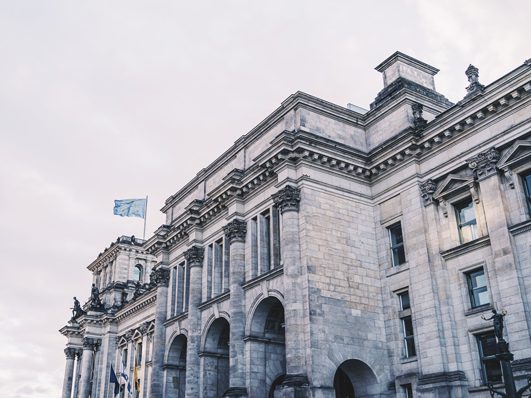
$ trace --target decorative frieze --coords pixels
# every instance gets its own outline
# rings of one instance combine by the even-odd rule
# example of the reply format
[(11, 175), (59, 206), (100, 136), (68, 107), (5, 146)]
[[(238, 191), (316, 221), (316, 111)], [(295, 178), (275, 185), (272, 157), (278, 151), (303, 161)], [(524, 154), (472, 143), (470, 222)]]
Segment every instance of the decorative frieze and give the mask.
[(188, 265), (190, 268), (198, 266), (201, 267), (203, 263), (204, 255), (204, 248), (199, 246), (192, 246), (191, 248), (184, 252), (184, 256), (186, 260)]
[(433, 195), (435, 192), (437, 188), (437, 183), (431, 179), (426, 180), (428, 181), (420, 182), (419, 185), (421, 191), (421, 195), (424, 201), (424, 205), (426, 206), (432, 203), (433, 203)]
[(500, 158), (500, 152), (493, 147), (488, 150), (480, 153), (474, 157), (465, 160), (471, 170), (472, 169), (475, 177), (479, 179), (487, 177), (491, 175), (496, 172), (496, 164)]
[(300, 195), (300, 190), (298, 187), (287, 185), (276, 193), (271, 196), (273, 200), (275, 205), (280, 209), (282, 213), (289, 211), (299, 211)]
[(246, 226), (246, 222), (242, 220), (238, 219), (234, 219), (234, 220), (228, 223), (223, 229), (225, 235), (229, 241), (229, 243), (238, 242), (245, 242), (246, 234), (247, 231)]

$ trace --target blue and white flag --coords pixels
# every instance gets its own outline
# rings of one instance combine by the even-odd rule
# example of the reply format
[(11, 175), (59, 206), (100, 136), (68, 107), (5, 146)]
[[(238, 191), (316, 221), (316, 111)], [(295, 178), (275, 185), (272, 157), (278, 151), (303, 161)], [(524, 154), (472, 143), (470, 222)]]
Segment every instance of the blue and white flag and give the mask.
[(124, 217), (134, 217), (145, 218), (146, 206), (147, 199), (131, 199), (115, 200), (114, 203), (113, 215), (118, 215)]

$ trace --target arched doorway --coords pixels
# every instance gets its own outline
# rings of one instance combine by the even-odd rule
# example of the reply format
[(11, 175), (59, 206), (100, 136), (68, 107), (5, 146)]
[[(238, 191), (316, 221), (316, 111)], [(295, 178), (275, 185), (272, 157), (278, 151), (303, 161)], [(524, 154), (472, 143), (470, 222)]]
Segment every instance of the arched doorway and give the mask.
[(377, 379), (374, 373), (370, 367), (362, 361), (353, 359), (343, 362), (337, 369), (334, 376), (334, 382), (335, 398), (359, 398), (376, 396), (380, 396), (380, 387)]
[(203, 397), (221, 397), (224, 392), (229, 388), (229, 355), (230, 327), (229, 322), (224, 318), (218, 318), (212, 323), (207, 332), (203, 350), (201, 354), (203, 362)]
[(250, 396), (274, 398), (277, 390), (277, 394), (286, 372), (284, 314), (284, 308), (280, 300), (274, 297), (268, 297), (260, 302), (254, 312), (251, 322), (250, 329), (250, 333), (246, 340), (249, 346), (247, 352), (251, 352), (251, 364), (252, 374), (250, 386)]
[(181, 398), (185, 396), (186, 376), (186, 364), (187, 338), (182, 333), (173, 339), (168, 354), (167, 359), (164, 365), (164, 369), (166, 374), (166, 388), (165, 397), (170, 398)]

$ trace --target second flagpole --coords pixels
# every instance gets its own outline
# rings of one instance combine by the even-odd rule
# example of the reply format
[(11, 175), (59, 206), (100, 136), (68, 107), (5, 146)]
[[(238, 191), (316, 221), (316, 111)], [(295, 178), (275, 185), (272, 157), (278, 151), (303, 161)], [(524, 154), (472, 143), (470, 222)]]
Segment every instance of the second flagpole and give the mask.
[(143, 240), (145, 240), (146, 228), (147, 217), (148, 203), (148, 196), (146, 196), (145, 210), (144, 215), (144, 221), (143, 236)]

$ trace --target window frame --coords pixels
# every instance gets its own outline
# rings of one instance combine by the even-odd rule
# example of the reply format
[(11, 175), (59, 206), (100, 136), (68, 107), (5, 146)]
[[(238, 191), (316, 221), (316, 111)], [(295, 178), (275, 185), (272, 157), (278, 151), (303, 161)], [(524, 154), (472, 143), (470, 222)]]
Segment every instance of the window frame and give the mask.
[[(501, 362), (496, 359), (494, 354), (485, 355), (484, 350), (482, 343), (482, 338), (488, 336), (496, 342), (494, 331), (490, 330), (479, 333), (473, 335), (476, 341), (478, 351), (481, 379), (484, 386), (490, 383), (495, 384), (503, 382), (503, 378), (501, 366)], [(485, 361), (497, 361), (498, 365), (498, 370), (499, 376), (495, 379), (489, 379), (488, 369)]]
[(526, 205), (528, 218), (529, 217), (531, 217), (531, 170), (526, 170), (520, 174), (524, 196), (524, 201)]
[[(464, 244), (470, 242), (479, 238), (479, 234), (478, 219), (477, 210), (474, 201), (472, 197), (469, 196), (452, 203), (454, 211), (458, 234), (460, 244)], [(468, 208), (471, 208), (474, 214), (474, 219), (469, 221), (461, 221), (461, 211)], [(463, 229), (470, 226), (474, 226), (471, 230), (473, 235), (471, 239), (465, 239), (463, 233)], [(465, 207), (464, 204), (468, 204)]]
[[(415, 340), (415, 333), (412, 315), (411, 300), (408, 288), (394, 293), (397, 295), (399, 304), (399, 313), (400, 329), (402, 344), (403, 358), (408, 359), (414, 358), (417, 356), (417, 352)], [(407, 333), (410, 328), (411, 334)], [(407, 296), (407, 300), (403, 299)]]
[[(467, 293), (469, 301), (470, 309), (475, 309), (490, 306), (491, 302), (487, 277), (484, 266), (475, 267), (475, 268), (464, 271), (466, 281)], [(473, 275), (478, 273), (482, 271), (485, 281), (485, 285), (473, 287)], [(479, 294), (487, 291), (488, 301), (489, 302), (483, 303), (476, 302), (476, 300), (479, 300)], [(478, 294), (475, 293), (480, 290)]]
[[(401, 221), (397, 221), (387, 226), (386, 227), (388, 235), (390, 255), (391, 257), (391, 263), (392, 267), (398, 267), (402, 265), (407, 263), (407, 259), (405, 249), (405, 243), (403, 230)], [(397, 243), (393, 242), (395, 235), (393, 231), (397, 230), (398, 227), (400, 231), (401, 242)], [(400, 262), (400, 253), (403, 257), (403, 262)]]

